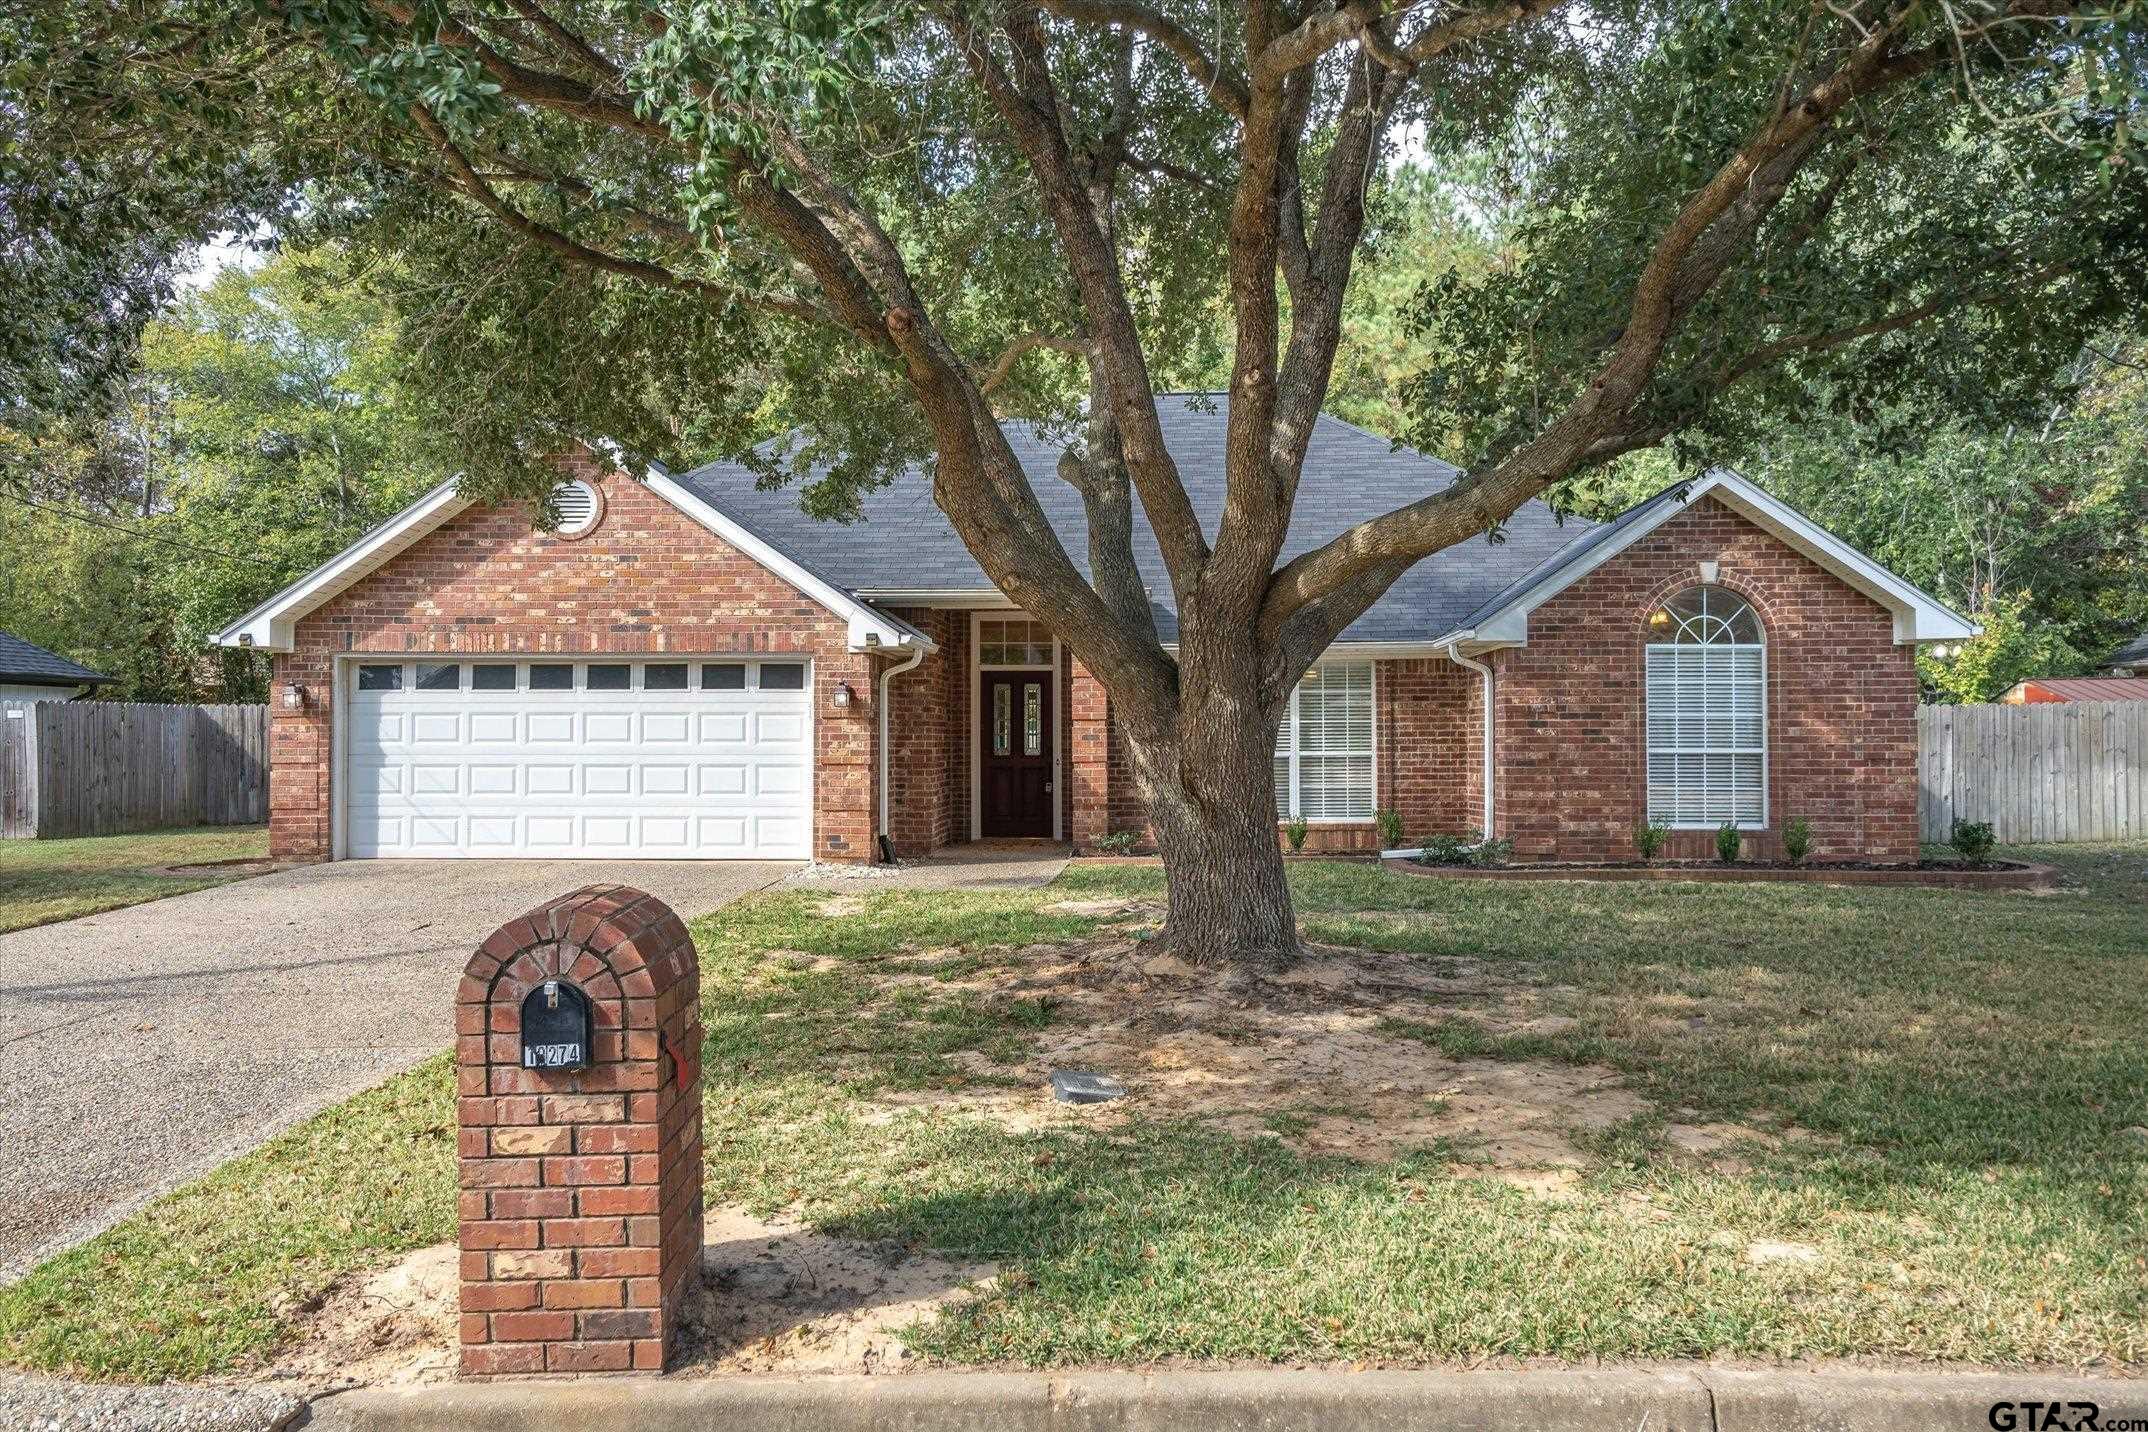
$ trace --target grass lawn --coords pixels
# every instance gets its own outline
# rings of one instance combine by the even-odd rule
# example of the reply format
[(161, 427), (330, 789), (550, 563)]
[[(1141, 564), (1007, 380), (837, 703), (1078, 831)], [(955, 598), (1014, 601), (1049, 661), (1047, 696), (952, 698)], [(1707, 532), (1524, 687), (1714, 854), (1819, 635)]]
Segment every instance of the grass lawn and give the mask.
[[(1161, 1098), (1168, 1061), (1124, 1070), (1135, 1096), (1109, 1114), (1008, 1120), (1006, 1107), (1033, 1108), (1037, 1050), (1081, 1035), (1078, 1004), (1010, 984), (1051, 943), (1097, 941), (1133, 921), (1111, 904), (1155, 896), (1155, 870), (1077, 865), (1044, 892), (763, 894), (698, 923), (707, 1021), (708, 1199), (796, 1215), (820, 1230), (999, 1263), (999, 1282), (912, 1337), (914, 1348), (954, 1363), (1096, 1364), (1165, 1358), (1414, 1362), (1522, 1358), (1831, 1357), (2015, 1365), (2137, 1365), (2148, 1353), (2148, 845), (2034, 849), (2075, 882), (2057, 896), (1817, 886), (1510, 884), (1407, 880), (1362, 865), (1298, 863), (1290, 871), (1308, 938), (1436, 973), (1442, 993), (1403, 981), (1369, 1041), (1464, 1091), (1525, 1075), (1555, 1090), (1578, 1078), (1620, 1114), (1544, 1133), (1578, 1157), (1541, 1184), (1510, 1176), (1494, 1126), (1352, 1158), (1321, 1150), (1320, 1129), (1363, 1127), (1366, 1108), (1331, 1095), (1251, 1120)], [(0, 1361), (119, 1378), (187, 1376), (240, 1367), (279, 1338), (278, 1310), (454, 1231), (454, 1146), (448, 1068), (439, 1059), (309, 1123), (0, 1292)], [(1209, 1019), (1200, 1048), (1260, 1055), (1278, 1017), (1240, 1010)], [(1157, 999), (1140, 1021), (1155, 1050), (1190, 1046), (1173, 1027), (1190, 1006)], [(1468, 1102), (1437, 1088), (1422, 1100), (1432, 1129)]]
[(241, 876), (208, 872), (179, 875), (162, 874), (164, 868), (240, 859), (267, 859), (267, 828), (260, 826), (225, 826), (169, 830), (135, 834), (51, 840), (11, 840), (0, 843), (0, 933), (141, 903), (228, 882)]

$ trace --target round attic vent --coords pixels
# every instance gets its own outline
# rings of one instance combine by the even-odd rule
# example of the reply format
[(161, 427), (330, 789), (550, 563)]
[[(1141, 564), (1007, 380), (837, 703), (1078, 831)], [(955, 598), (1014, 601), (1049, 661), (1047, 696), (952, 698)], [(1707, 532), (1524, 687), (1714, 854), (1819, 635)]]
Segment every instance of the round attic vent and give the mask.
[(558, 485), (551, 494), (551, 503), (559, 519), (556, 535), (566, 537), (583, 535), (595, 526), (602, 512), (601, 499), (593, 486), (581, 480), (574, 480)]

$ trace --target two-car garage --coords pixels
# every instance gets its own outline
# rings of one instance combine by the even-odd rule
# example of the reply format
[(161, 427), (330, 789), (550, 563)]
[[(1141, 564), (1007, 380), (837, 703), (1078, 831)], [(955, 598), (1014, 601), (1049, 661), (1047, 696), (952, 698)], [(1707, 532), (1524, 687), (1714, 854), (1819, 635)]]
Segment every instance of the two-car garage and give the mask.
[(599, 857), (803, 860), (812, 854), (812, 708), (809, 663), (797, 658), (491, 659), (439, 657), (402, 660), (358, 658), (345, 661), (345, 854), (354, 857)]

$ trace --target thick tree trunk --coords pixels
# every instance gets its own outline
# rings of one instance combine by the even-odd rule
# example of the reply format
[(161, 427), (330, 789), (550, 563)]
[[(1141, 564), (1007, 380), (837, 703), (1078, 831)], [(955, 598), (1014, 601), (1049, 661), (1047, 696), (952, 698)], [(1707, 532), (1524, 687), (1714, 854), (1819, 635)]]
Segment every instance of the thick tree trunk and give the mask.
[(1294, 914), (1276, 829), (1273, 766), (1275, 724), (1252, 700), (1250, 673), (1243, 682), (1226, 679), (1229, 697), (1211, 696), (1145, 740), (1137, 721), (1122, 728), (1145, 794), (1166, 877), (1168, 908), (1160, 942), (1173, 954), (1199, 965), (1271, 969), (1292, 963), (1300, 952)]

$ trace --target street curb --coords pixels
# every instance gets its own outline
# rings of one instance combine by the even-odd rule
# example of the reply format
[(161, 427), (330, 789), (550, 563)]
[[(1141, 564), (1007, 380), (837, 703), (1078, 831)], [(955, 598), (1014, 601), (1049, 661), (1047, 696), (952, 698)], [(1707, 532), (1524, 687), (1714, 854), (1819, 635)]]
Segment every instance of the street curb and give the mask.
[[(2011, 1375), (1694, 1371), (1396, 1372), (1275, 1371), (1012, 1373), (934, 1373), (864, 1376), (620, 1379), (440, 1385), (356, 1390), (317, 1402), (308, 1426), (326, 1432), (495, 1432), (699, 1432), (732, 1427), (760, 1432), (1227, 1432), (1254, 1426), (1265, 1432), (1386, 1432), (1435, 1427), (1447, 1432), (1783, 1432), (1993, 1428), (1995, 1402), (2096, 1403), (2106, 1426), (2115, 1418), (2148, 1418), (2148, 1381)], [(2023, 1412), (2012, 1427), (2065, 1426)]]

